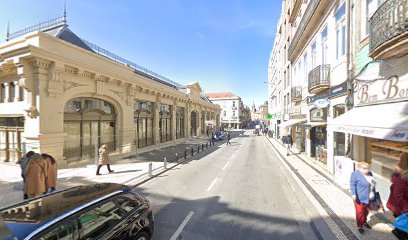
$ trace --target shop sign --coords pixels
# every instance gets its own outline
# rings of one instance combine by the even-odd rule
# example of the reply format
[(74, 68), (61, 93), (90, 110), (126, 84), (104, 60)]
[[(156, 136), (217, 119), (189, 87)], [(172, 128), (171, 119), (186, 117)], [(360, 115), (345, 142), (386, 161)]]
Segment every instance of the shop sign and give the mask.
[(315, 107), (321, 109), (328, 107), (328, 106), (330, 103), (328, 99), (319, 99), (315, 101), (314, 104)]
[(396, 101), (408, 100), (408, 75), (401, 77), (395, 75), (388, 78), (384, 80), (376, 80), (372, 82), (363, 81), (359, 81), (354, 85), (355, 93), (355, 101), (356, 105), (367, 105), (377, 103), (395, 102)]
[(298, 106), (294, 106), (290, 108), (289, 109), (289, 113), (292, 117), (292, 115), (297, 115), (301, 113), (301, 107), (300, 105)]
[(338, 126), (333, 129), (333, 131), (338, 132), (350, 133), (350, 134), (362, 136), (372, 138), (383, 139), (393, 141), (404, 142), (408, 141), (408, 131), (390, 129), (380, 128), (365, 127), (349, 126)]
[(310, 121), (313, 122), (323, 122), (327, 121), (327, 109), (316, 108), (312, 110), (311, 109), (310, 116)]
[(215, 126), (216, 124), (214, 120), (206, 120), (205, 123), (206, 126)]
[(348, 85), (347, 81), (343, 82), (343, 83), (336, 86), (331, 87), (329, 91), (329, 94), (330, 98), (347, 94)]
[(315, 100), (323, 99), (327, 99), (329, 96), (329, 91), (326, 91), (322, 92), (313, 96), (309, 96), (307, 99), (307, 103), (309, 104), (313, 104), (313, 102), (317, 101)]
[(282, 116), (282, 113), (281, 112), (277, 112), (277, 113), (272, 114), (272, 119), (279, 118), (283, 117)]

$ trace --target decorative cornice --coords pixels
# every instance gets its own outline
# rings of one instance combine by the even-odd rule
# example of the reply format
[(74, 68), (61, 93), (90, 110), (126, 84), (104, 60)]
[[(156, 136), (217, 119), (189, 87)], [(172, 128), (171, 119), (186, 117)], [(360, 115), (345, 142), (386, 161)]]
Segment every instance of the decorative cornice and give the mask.
[(88, 85), (81, 84), (74, 82), (68, 81), (64, 81), (63, 87), (64, 91), (65, 92), (71, 89), (77, 87), (86, 86)]

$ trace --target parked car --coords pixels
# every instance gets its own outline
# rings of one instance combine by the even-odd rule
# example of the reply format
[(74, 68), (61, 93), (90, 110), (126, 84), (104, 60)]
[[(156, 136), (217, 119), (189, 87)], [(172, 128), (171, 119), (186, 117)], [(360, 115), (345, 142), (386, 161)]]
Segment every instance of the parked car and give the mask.
[(154, 221), (151, 208), (148, 200), (124, 185), (109, 183), (103, 183), (71, 188), (24, 201), (20, 203), (1, 209), (0, 210), (0, 231), (1, 239), (14, 239), (19, 240), (24, 239), (43, 240), (66, 239), (104, 239), (115, 240), (124, 239), (147, 240), (151, 239), (154, 229)]
[(217, 141), (221, 141), (223, 139), (223, 135), (222, 132), (216, 132), (215, 135), (215, 140)]

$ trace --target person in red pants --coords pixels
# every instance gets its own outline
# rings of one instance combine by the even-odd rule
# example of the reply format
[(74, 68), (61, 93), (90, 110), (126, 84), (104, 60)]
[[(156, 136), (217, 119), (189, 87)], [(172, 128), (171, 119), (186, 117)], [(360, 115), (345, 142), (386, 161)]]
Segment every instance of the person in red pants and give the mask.
[(350, 188), (355, 207), (356, 213), (356, 218), (358, 230), (362, 235), (364, 232), (364, 227), (370, 229), (372, 227), (367, 224), (367, 218), (369, 211), (368, 206), (370, 199), (373, 200), (375, 196), (375, 182), (369, 169), (368, 163), (362, 162), (358, 164), (358, 169), (352, 173), (350, 181)]

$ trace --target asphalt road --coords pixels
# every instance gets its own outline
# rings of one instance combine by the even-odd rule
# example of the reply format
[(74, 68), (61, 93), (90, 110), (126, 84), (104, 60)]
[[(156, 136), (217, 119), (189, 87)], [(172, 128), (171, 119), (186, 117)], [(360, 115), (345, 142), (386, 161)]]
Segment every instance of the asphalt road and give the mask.
[(268, 148), (263, 137), (256, 137), (249, 131), (242, 137), (234, 138), (231, 146), (221, 145), (219, 149), (204, 157), (200, 157), (165, 173), (135, 189), (147, 196), (152, 203), (155, 219), (155, 227), (154, 240), (166, 240), (185, 239), (199, 240), (210, 239), (235, 240), (252, 239), (257, 240), (270, 239), (317, 239), (315, 234), (309, 222), (304, 220), (302, 214), (303, 210), (299, 204), (287, 179), (283, 172), (282, 164)]

